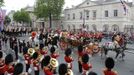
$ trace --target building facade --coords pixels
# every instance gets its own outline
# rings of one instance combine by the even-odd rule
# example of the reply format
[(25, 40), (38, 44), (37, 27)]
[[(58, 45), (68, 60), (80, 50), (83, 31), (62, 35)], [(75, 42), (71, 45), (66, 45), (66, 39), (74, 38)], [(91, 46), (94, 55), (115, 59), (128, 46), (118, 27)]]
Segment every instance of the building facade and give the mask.
[(125, 11), (123, 6), (121, 2), (119, 1), (121, 0), (96, 0), (98, 1), (85, 0), (84, 2), (74, 7), (65, 9), (64, 12), (64, 13), (63, 28), (68, 30), (75, 29), (80, 29), (84, 26), (87, 30), (92, 31), (120, 31), (125, 32), (123, 31), (127, 32), (131, 30), (132, 31), (134, 27), (133, 24), (134, 26), (134, 4), (133, 4), (134, 2), (124, 2), (126, 9), (126, 11)]

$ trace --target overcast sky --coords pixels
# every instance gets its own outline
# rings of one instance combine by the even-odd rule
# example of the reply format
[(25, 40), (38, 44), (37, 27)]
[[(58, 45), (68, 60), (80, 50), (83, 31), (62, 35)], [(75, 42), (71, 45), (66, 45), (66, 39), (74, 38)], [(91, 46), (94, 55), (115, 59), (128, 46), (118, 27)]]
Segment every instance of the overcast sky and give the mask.
[[(29, 5), (29, 6), (33, 6), (35, 2), (35, 0), (4, 0), (5, 2), (5, 6), (3, 8), (7, 10), (7, 12), (11, 11), (12, 10), (18, 10), (25, 7)], [(64, 8), (67, 7), (71, 7), (72, 5), (76, 5), (80, 4), (83, 0), (65, 0), (65, 4)], [(131, 1), (133, 0), (129, 0)]]

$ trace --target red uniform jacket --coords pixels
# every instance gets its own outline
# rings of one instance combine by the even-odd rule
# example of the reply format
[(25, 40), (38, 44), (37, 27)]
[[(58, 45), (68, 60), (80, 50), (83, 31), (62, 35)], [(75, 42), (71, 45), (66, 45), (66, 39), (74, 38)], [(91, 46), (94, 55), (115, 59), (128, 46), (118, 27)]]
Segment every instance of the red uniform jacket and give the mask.
[(48, 51), (46, 50), (40, 50), (40, 53), (43, 55), (47, 54)]
[(82, 66), (83, 70), (89, 71), (88, 70), (93, 67), (91, 66), (93, 65), (89, 64), (85, 63), (87, 64), (83, 63)]
[(111, 71), (113, 70), (109, 71), (106, 69), (103, 70), (104, 75), (117, 75), (117, 72), (115, 71)]
[(33, 66), (35, 71), (38, 71), (39, 69), (39, 62), (37, 60), (33, 60)]
[(31, 63), (30, 55), (29, 54), (25, 54), (24, 56), (25, 60), (25, 63), (30, 65)]
[(3, 65), (4, 66), (0, 67), (0, 74), (4, 74), (6, 72), (10, 74), (13, 74), (14, 70), (14, 67), (12, 66), (9, 67), (9, 65), (5, 65), (7, 64)]
[(52, 71), (49, 70), (51, 69), (45, 68), (44, 67), (44, 71), (45, 75), (53, 75)]
[[(65, 56), (64, 58), (65, 62), (69, 63), (68, 64), (68, 68), (72, 69), (72, 64), (73, 58), (69, 56)], [(70, 65), (69, 66), (69, 64), (70, 64)]]
[(3, 67), (4, 69), (4, 60), (2, 58), (0, 61), (0, 75), (3, 74), (4, 71)]
[(59, 57), (59, 54), (54, 54), (56, 53), (52, 54), (51, 53), (51, 57), (57, 59), (55, 58)]

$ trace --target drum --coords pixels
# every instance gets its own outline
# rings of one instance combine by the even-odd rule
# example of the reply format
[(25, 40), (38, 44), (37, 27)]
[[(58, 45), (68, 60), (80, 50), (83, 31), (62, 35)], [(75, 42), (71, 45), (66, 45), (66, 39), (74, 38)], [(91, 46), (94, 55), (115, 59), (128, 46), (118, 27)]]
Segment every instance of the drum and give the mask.
[(61, 50), (66, 50), (68, 48), (68, 44), (65, 42), (62, 41), (59, 43)]

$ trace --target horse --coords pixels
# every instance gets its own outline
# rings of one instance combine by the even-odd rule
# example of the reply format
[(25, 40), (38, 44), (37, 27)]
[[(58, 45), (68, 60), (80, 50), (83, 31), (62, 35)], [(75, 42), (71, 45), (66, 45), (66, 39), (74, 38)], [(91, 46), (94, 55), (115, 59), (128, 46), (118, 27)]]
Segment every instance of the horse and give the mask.
[(118, 59), (116, 58), (120, 55), (118, 54), (121, 54), (121, 58), (123, 59), (125, 55), (124, 53), (125, 49), (125, 45), (126, 46), (124, 41), (123, 43), (123, 38), (122, 37), (118, 35), (114, 35), (112, 38), (112, 42), (106, 42), (103, 44), (101, 48), (102, 48), (101, 51), (101, 58), (104, 53), (106, 57), (108, 53), (108, 51), (115, 51), (116, 53), (115, 59)]

